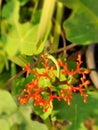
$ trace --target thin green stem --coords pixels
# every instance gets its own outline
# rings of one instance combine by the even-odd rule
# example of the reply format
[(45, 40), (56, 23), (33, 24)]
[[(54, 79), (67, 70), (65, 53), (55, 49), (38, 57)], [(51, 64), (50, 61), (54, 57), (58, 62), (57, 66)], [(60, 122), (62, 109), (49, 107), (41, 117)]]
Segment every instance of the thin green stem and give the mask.
[(52, 60), (56, 66), (57, 70), (57, 78), (60, 78), (60, 67), (59, 67), (56, 59), (51, 55), (47, 54), (47, 58)]
[(61, 24), (64, 10), (63, 4), (61, 2), (57, 2), (57, 9), (56, 18), (54, 30), (54, 36), (52, 44), (52, 48), (51, 51), (53, 51), (57, 50), (59, 42), (59, 40), (61, 32)]
[(38, 6), (39, 0), (34, 1), (35, 3), (32, 13), (31, 22), (33, 20), (35, 12), (36, 12)]
[(52, 130), (52, 127), (51, 122), (49, 118), (49, 117), (45, 120), (44, 121), (44, 122), (48, 128), (48, 130)]

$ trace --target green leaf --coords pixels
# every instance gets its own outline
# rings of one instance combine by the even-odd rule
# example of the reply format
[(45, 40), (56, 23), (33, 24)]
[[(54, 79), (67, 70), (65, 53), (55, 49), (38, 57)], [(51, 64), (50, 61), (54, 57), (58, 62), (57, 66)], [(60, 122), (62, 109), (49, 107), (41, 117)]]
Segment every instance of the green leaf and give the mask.
[(6, 72), (2, 72), (0, 75), (0, 87), (1, 89), (3, 85), (7, 82), (10, 77), (11, 74), (10, 71), (4, 71)]
[(40, 49), (38, 51), (37, 49), (37, 45), (36, 47), (37, 41), (36, 43), (37, 39), (37, 36), (38, 24), (33, 25), (29, 22), (28, 22), (21, 24), (19, 22), (19, 13), (20, 5), (18, 1), (16, 0), (10, 0), (4, 7), (2, 13), (2, 17), (6, 19), (8, 23), (9, 27), (8, 33), (5, 34), (5, 38), (3, 38), (4, 45), (3, 46), (9, 57), (10, 57), (14, 56), (18, 54), (27, 55), (39, 54), (43, 49), (44, 47), (43, 42)]
[(10, 130), (10, 127), (8, 121), (4, 119), (0, 119), (0, 130), (3, 130), (1, 129), (6, 130)]
[(53, 107), (52, 106), (52, 101), (51, 103), (51, 108), (50, 108), (45, 112), (43, 112), (43, 108), (41, 108), (38, 106), (34, 106), (34, 111), (44, 120), (48, 118), (49, 116), (50, 115), (51, 115)]
[(4, 58), (1, 54), (0, 57), (0, 74), (3, 70), (4, 66), (5, 63)]
[(27, 55), (31, 55), (36, 53), (36, 39), (37, 25), (33, 26), (29, 23), (26, 23), (22, 25), (18, 23), (17, 24), (15, 27), (16, 28), (13, 28), (12, 32), (9, 33), (9, 35), (7, 35), (7, 42), (5, 46), (5, 49), (9, 56), (13, 56), (19, 53)]
[(70, 70), (71, 71), (76, 69), (77, 67), (76, 62), (74, 61), (69, 61), (71, 60), (67, 61), (68, 70)]
[(19, 11), (19, 2), (16, 0), (11, 0), (7, 2), (8, 3), (4, 5), (6, 6), (3, 7), (2, 13), (2, 17), (5, 19), (9, 20), (10, 23), (12, 23), (14, 22), (12, 21), (17, 22), (19, 18), (19, 13), (18, 15)]
[(94, 0), (87, 0), (89, 1), (83, 0), (59, 0), (62, 2), (68, 7), (71, 9), (72, 9), (72, 13), (71, 13), (69, 18), (64, 22), (64, 28), (66, 32), (66, 35), (67, 39), (74, 43), (80, 44), (84, 45), (96, 42), (98, 42), (98, 36), (97, 38), (98, 28), (98, 8), (97, 10), (98, 1)]
[(11, 95), (8, 91), (4, 90), (0, 90), (0, 114), (6, 114), (10, 115), (11, 114), (17, 110), (17, 107)]
[(21, 5), (25, 5), (29, 0), (17, 0), (19, 1)]
[(33, 129), (31, 130), (35, 129), (33, 130), (39, 130), (40, 127), (40, 130), (48, 130), (48, 129), (45, 124), (40, 123), (36, 121), (30, 121), (26, 128), (26, 129), (23, 130), (28, 130)]
[(15, 83), (16, 81), (16, 86), (12, 88), (13, 92), (17, 95), (21, 95), (21, 94), (24, 88), (25, 89), (26, 88), (26, 84), (27, 84), (33, 80), (34, 79), (34, 75), (32, 74), (30, 75), (26, 78), (21, 77), (17, 79), (16, 79)]
[(32, 21), (32, 25), (33, 23), (34, 25), (39, 23), (40, 22), (41, 10), (39, 10), (34, 13), (31, 23)]
[(28, 57), (24, 55), (16, 55), (18, 56), (10, 57), (9, 56), (9, 60), (10, 60), (21, 67), (25, 67), (25, 64), (29, 63), (33, 63), (33, 58), (30, 56)]
[(21, 128), (23, 130), (34, 130), (32, 129), (36, 130), (39, 130), (39, 128), (42, 130), (48, 130), (46, 126), (46, 125), (43, 124), (36, 121), (32, 121), (30, 117), (31, 117), (32, 109), (32, 107), (28, 105), (24, 105), (26, 106), (21, 106), (19, 109), (19, 118), (21, 114), (21, 121), (22, 119)]
[(51, 86), (51, 84), (50, 80), (45, 77), (41, 77), (38, 84), (41, 88), (44, 88), (48, 86)]
[(67, 126), (67, 130), (73, 130), (71, 129), (75, 130), (75, 128), (78, 130), (87, 130), (87, 128), (85, 127), (83, 122), (80, 122), (80, 126), (76, 127), (78, 126), (75, 124), (73, 124), (70, 126), (71, 125)]
[(89, 118), (89, 117), (92, 118), (98, 117), (98, 92), (88, 92), (88, 101), (85, 105), (83, 102), (83, 97), (80, 96), (80, 94), (74, 94), (71, 102), (72, 102), (71, 106), (67, 106), (69, 105), (64, 101), (63, 100), (59, 102), (56, 100), (55, 99), (53, 112), (52, 114), (52, 118), (53, 120), (57, 119), (62, 120), (68, 120), (72, 122), (72, 125), (70, 127), (74, 129), (72, 130), (80, 130), (79, 128), (84, 119)]
[(3, 49), (3, 42), (1, 40), (0, 38), (0, 74), (3, 70), (5, 65), (6, 69), (8, 69), (8, 63), (5, 52)]

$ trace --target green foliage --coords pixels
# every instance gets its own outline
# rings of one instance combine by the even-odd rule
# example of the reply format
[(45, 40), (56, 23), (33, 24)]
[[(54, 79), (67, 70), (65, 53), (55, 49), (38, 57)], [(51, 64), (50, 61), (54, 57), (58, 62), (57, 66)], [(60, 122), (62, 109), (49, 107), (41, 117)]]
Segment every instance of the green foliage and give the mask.
[[(10, 92), (8, 92), (4, 90), (0, 90), (0, 114), (6, 114), (10, 115), (11, 114), (17, 110), (17, 107), (12, 97), (9, 93)], [(6, 99), (6, 97), (7, 97), (7, 98)], [(9, 104), (10, 104), (10, 105), (9, 106)]]
[[(39, 123), (36, 121), (32, 121), (31, 118), (30, 114), (32, 113), (32, 105), (30, 103), (25, 106), (20, 106), (16, 105), (16, 103), (13, 99), (13, 98), (9, 92), (5, 90), (0, 90), (0, 126), (1, 130), (3, 128), (5, 130), (11, 130), (13, 128), (13, 130), (15, 130), (14, 128), (16, 128), (16, 130), (18, 130), (18, 126), (19, 128), (19, 130), (28, 130), (32, 129), (37, 130), (40, 128), (42, 130), (47, 130), (47, 127), (43, 124)], [(16, 127), (13, 126), (17, 125), (16, 126)]]
[(21, 130), (23, 129), (24, 130), (31, 130), (29, 129), (39, 130), (39, 128), (43, 130), (48, 130), (46, 126), (45, 125), (40, 123), (36, 121), (32, 121), (30, 118), (30, 115), (32, 111), (32, 107), (30, 106), (24, 106), (26, 107), (22, 106), (19, 108), (18, 117), (21, 113), (21, 122), (22, 120), (21, 126)]
[[(47, 27), (48, 27), (52, 17), (55, 4), (56, 0), (46, 0), (48, 1), (44, 1), (42, 12), (42, 15), (39, 27), (38, 36), (38, 40), (37, 38), (38, 42), (42, 39), (43, 39), (43, 35), (44, 36), (47, 29)], [(37, 46), (39, 47), (39, 42)], [(43, 26), (44, 21), (45, 23)], [(51, 3), (52, 1), (52, 5)]]
[(94, 43), (98, 42), (97, 34), (98, 32), (98, 8), (97, 10), (98, 1), (94, 0), (93, 1), (91, 0), (86, 1), (84, 0), (79, 0), (81, 1), (75, 0), (59, 0), (62, 2), (69, 8), (73, 10), (72, 11), (69, 18), (64, 22), (64, 27), (66, 31), (66, 35), (67, 39), (71, 41), (72, 42), (79, 44), (85, 45), (87, 44)]
[(5, 51), (3, 51), (3, 43), (1, 42), (1, 38), (0, 41), (0, 74), (3, 70), (5, 65), (6, 69), (8, 69), (8, 62), (6, 56)]
[(10, 130), (10, 127), (8, 121), (7, 121), (4, 119), (0, 119), (0, 129), (4, 128), (2, 129), (6, 130)]
[[(39, 116), (40, 114), (40, 117), (44, 120), (45, 120), (51, 115), (53, 107), (49, 108), (48, 111), (44, 112), (43, 113), (43, 109), (42, 109), (38, 106), (34, 106), (34, 110)], [(52, 107), (52, 103), (51, 101), (51, 105)]]
[(1, 53), (0, 58), (1, 56), (0, 61), (0, 73), (1, 73), (4, 67), (5, 61), (4, 62), (4, 57)]
[[(69, 125), (66, 126), (66, 130), (87, 130), (84, 124), (85, 120), (90, 118), (94, 120), (94, 128), (98, 129), (98, 102), (98, 92), (95, 90), (87, 90), (88, 97), (88, 101), (85, 105), (83, 102), (83, 97), (76, 92), (71, 100), (72, 105), (68, 106), (66, 102), (62, 100), (58, 102), (56, 99), (53, 103), (51, 100), (50, 104), (51, 106), (48, 111), (44, 112), (43, 109), (38, 106), (34, 106), (33, 101), (29, 100), (27, 104), (23, 106), (18, 102), (18, 96), (20, 96), (23, 90), (29, 82), (30, 82), (37, 77), (31, 74), (26, 78), (26, 74), (18, 76), (18, 72), (20, 72), (21, 68), (25, 66), (26, 62), (31, 64), (38, 60), (38, 66), (34, 68), (40, 73), (44, 72), (47, 69), (41, 69), (42, 65), (39, 61), (39, 54), (45, 51), (46, 45), (46, 41), (51, 41), (50, 50), (57, 51), (59, 40), (61, 34), (62, 24), (66, 34), (66, 39), (77, 44), (86, 45), (91, 43), (98, 42), (97, 36), (98, 30), (98, 8), (97, 10), (98, 0), (46, 0), (42, 1), (38, 0), (0, 0), (0, 18), (1, 22), (0, 35), (0, 129), (9, 130), (50, 130), (51, 125), (49, 121), (49, 117), (53, 121), (57, 121), (57, 120), (61, 122), (65, 120), (69, 122)], [(61, 80), (69, 83), (77, 84), (80, 80), (78, 74), (73, 77), (69, 75), (65, 75), (61, 74), (59, 78), (59, 73), (61, 73), (63, 69), (59, 70), (58, 64), (54, 58), (50, 56), (50, 59), (54, 62), (50, 62), (49, 65), (55, 64), (56, 70), (53, 71), (57, 78), (53, 78), (51, 82), (47, 77), (41, 77), (38, 84), (42, 89), (46, 88), (45, 93), (43, 90), (42, 96), (47, 99), (49, 93), (48, 86), (55, 86), (53, 93), (57, 92), (58, 93), (60, 89), (68, 88), (68, 85), (64, 84), (59, 84)], [(44, 120), (44, 124), (37, 121), (33, 121), (30, 114), (34, 112)], [(67, 61), (68, 66), (68, 70), (76, 69), (76, 62), (72, 61)], [(69, 16), (66, 20), (62, 16), (67, 14), (64, 11), (65, 6), (71, 10), (71, 14)], [(19, 66), (13, 67), (14, 63)], [(59, 55), (56, 56), (59, 57)]]
[(17, 0), (19, 1), (21, 5), (25, 5), (29, 0)]
[(82, 100), (83, 100), (82, 97), (79, 96), (78, 93), (74, 95), (74, 97), (72, 99), (72, 103), (69, 107), (64, 101), (59, 102), (55, 100), (54, 105), (54, 107), (52, 115), (53, 120), (57, 119), (60, 120), (68, 120), (72, 122), (72, 125), (70, 125), (70, 130), (72, 129), (74, 130), (78, 129), (76, 130), (80, 130), (80, 129), (82, 126), (82, 128), (83, 130), (83, 126), (82, 125), (81, 127), (81, 121), (82, 123), (84, 119), (90, 118), (94, 118), (96, 117), (97, 119), (98, 113), (98, 109), (97, 111), (98, 106), (97, 102), (98, 98), (98, 92), (88, 92), (88, 101), (85, 105)]
[[(43, 41), (40, 49), (37, 49), (37, 39), (36, 35), (37, 37), (38, 27), (38, 23), (36, 22), (37, 23), (36, 25), (33, 18), (33, 24), (29, 21), (25, 23), (23, 23), (23, 24), (19, 22), (19, 17), (20, 3), (16, 0), (14, 1), (12, 0), (8, 2), (3, 8), (2, 15), (3, 19), (7, 20), (8, 28), (8, 33), (5, 33), (2, 35), (2, 41), (4, 46), (3, 47), (6, 52), (8, 56), (9, 57), (10, 57), (20, 54), (27, 55), (31, 55), (40, 53), (43, 49), (45, 42), (43, 44)], [(2, 25), (4, 21), (2, 19)], [(5, 39), (3, 39), (3, 35), (4, 35)], [(38, 21), (40, 20), (38, 19), (37, 19)], [(5, 40), (6, 38), (6, 42)]]

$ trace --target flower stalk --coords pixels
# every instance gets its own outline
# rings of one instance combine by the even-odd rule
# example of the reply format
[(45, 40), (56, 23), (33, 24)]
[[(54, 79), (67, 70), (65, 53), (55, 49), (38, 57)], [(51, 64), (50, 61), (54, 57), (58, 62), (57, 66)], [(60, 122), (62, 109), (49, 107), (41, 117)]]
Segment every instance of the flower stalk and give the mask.
[(57, 2), (57, 8), (56, 17), (54, 31), (54, 35), (52, 43), (52, 50), (50, 51), (55, 52), (53, 51), (57, 50), (59, 42), (61, 31), (61, 24), (63, 16), (64, 11), (64, 7), (62, 3), (61, 2)]

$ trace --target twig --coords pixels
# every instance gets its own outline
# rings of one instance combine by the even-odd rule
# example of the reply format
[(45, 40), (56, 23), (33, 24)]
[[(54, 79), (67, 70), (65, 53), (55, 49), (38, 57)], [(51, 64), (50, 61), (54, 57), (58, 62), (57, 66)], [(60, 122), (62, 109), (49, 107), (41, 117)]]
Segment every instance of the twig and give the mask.
[(61, 48), (56, 50), (52, 52), (51, 53), (51, 54), (56, 53), (58, 53), (64, 51), (64, 49), (67, 49), (63, 47)]
[(74, 43), (71, 44), (66, 47), (66, 50), (68, 50), (78, 45)]
[(23, 70), (21, 71), (9, 79), (3, 86), (4, 87), (8, 86), (11, 82), (26, 72), (26, 70)]
[(72, 44), (65, 47), (63, 47), (52, 52), (51, 53), (51, 54), (56, 53), (58, 53), (64, 51), (65, 49), (68, 50), (72, 48), (73, 47), (77, 46), (77, 44), (72, 43)]
[[(4, 87), (8, 86), (12, 81), (19, 77), (27, 71), (25, 70), (23, 70), (21, 71), (9, 79), (3, 86)], [(38, 60), (34, 62), (31, 66), (32, 67), (33, 67), (37, 65), (39, 61)]]

